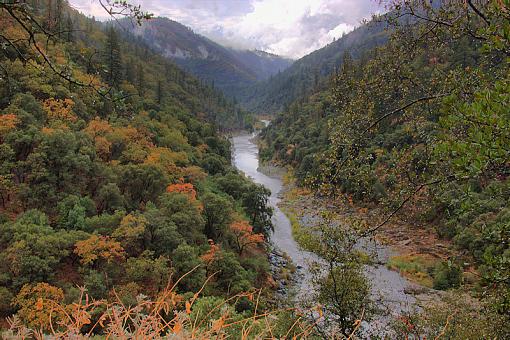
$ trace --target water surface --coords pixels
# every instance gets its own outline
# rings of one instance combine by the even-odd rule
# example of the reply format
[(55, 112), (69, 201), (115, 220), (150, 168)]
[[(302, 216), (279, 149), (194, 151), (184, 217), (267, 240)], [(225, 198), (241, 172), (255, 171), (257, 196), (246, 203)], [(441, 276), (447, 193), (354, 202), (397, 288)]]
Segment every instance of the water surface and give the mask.
[[(249, 177), (256, 183), (263, 185), (272, 192), (268, 202), (274, 209), (272, 220), (274, 227), (274, 231), (271, 237), (271, 243), (279, 250), (285, 252), (302, 273), (302, 278), (297, 285), (294, 300), (295, 305), (313, 303), (313, 292), (308, 264), (317, 261), (317, 255), (301, 250), (292, 235), (291, 222), (277, 205), (281, 200), (279, 194), (283, 187), (281, 179), (276, 176), (269, 176), (259, 171), (258, 145), (252, 140), (257, 136), (253, 134), (243, 134), (233, 138), (233, 162), (235, 166)], [(380, 264), (372, 266), (367, 266), (365, 272), (371, 284), (371, 296), (381, 313), (369, 322), (364, 322), (364, 330), (371, 333), (384, 334), (391, 334), (388, 330), (389, 325), (394, 318), (403, 313), (407, 313), (413, 310), (416, 303), (415, 297), (406, 291), (414, 285), (394, 271), (388, 269), (385, 265)], [(380, 245), (369, 246), (371, 252), (376, 259), (384, 264), (392, 253), (389, 247)]]
[(304, 278), (300, 282), (297, 293), (301, 298), (307, 299), (311, 299), (311, 294), (308, 271), (308, 262), (314, 258), (314, 254), (301, 250), (292, 235), (291, 222), (277, 205), (281, 201), (279, 194), (283, 187), (282, 181), (277, 177), (269, 176), (259, 171), (258, 146), (252, 141), (256, 134), (244, 134), (233, 138), (233, 146), (234, 156), (233, 161), (235, 166), (249, 177), (256, 183), (263, 185), (271, 191), (271, 195), (269, 198), (269, 204), (275, 210), (272, 219), (274, 227), (274, 231), (271, 237), (271, 243), (282, 252), (286, 253), (303, 274)]

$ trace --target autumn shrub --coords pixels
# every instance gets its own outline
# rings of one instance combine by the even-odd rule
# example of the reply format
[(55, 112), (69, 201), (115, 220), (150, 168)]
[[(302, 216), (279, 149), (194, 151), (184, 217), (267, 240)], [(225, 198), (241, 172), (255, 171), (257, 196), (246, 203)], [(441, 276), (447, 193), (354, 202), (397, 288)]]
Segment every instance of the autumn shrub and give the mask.
[(17, 315), (25, 322), (26, 326), (44, 331), (51, 331), (53, 327), (64, 320), (65, 314), (62, 309), (55, 309), (55, 305), (62, 304), (64, 297), (64, 293), (60, 288), (54, 287), (46, 283), (41, 283), (34, 285), (25, 285), (14, 299), (13, 303), (18, 309)]
[[(241, 339), (264, 338), (287, 338), (290, 334), (297, 338), (315, 338), (314, 329), (315, 322), (304, 317), (305, 310), (301, 311), (290, 309), (267, 311), (260, 308), (260, 291), (243, 292), (224, 298), (210, 296), (206, 297), (199, 296), (206, 286), (202, 286), (195, 294), (179, 295), (175, 290), (177, 282), (185, 276), (163, 290), (152, 300), (140, 293), (141, 287), (135, 284), (125, 285), (111, 291), (109, 300), (95, 300), (90, 298), (83, 287), (79, 296), (73, 303), (65, 304), (61, 290), (44, 283), (33, 286), (25, 286), (15, 300), (20, 307), (16, 315), (8, 319), (9, 329), (2, 334), (3, 338), (20, 339), (30, 336), (40, 339), (50, 336), (57, 338), (92, 338), (98, 336), (102, 338), (145, 338), (161, 339), (169, 336), (181, 339), (237, 338)], [(212, 278), (208, 277), (204, 285)]]
[(457, 291), (450, 291), (444, 293), (442, 301), (432, 301), (428, 304), (420, 311), (407, 315), (403, 315), (395, 319), (392, 325), (394, 332), (392, 338), (400, 340), (409, 339), (449, 339), (453, 340), (476, 339), (507, 339), (510, 334), (510, 329), (504, 323), (504, 319), (499, 315), (489, 308), (487, 304), (482, 304), (472, 297), (465, 293)]

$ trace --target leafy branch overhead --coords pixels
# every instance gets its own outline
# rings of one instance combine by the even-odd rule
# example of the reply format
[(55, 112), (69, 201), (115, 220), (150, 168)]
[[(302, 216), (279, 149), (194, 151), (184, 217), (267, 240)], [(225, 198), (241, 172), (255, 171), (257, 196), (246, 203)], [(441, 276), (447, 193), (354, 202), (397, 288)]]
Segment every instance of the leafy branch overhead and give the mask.
[[(55, 74), (73, 85), (92, 88), (100, 95), (116, 100), (111, 94), (111, 88), (100, 86), (93, 81), (85, 82), (81, 81), (74, 76), (68, 67), (63, 67), (56, 62), (48, 55), (47, 50), (49, 44), (53, 44), (66, 35), (70, 36), (78, 31), (69, 26), (70, 20), (66, 22), (68, 27), (65, 27), (63, 15), (64, 1), (56, 1), (54, 10), (50, 0), (45, 16), (34, 15), (34, 7), (26, 1), (16, 1), (0, 3), (0, 15), (6, 19), (8, 25), (12, 25), (14, 30), (19, 27), (18, 34), (13, 36), (8, 34), (0, 34), (4, 53), (7, 48), (12, 48), (16, 53), (18, 58), (24, 62), (33, 64), (31, 57), (35, 55), (43, 60), (45, 65), (51, 69)], [(127, 1), (109, 0), (97, 0), (101, 5), (114, 20), (119, 16), (132, 18), (140, 25), (142, 21), (152, 18), (152, 14), (142, 11), (140, 5), (131, 5)]]

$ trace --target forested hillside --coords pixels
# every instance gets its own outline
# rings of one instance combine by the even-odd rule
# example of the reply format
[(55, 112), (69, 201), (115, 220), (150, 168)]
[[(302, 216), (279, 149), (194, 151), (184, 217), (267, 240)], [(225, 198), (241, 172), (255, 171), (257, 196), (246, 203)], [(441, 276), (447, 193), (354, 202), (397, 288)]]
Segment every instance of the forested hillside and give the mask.
[[(117, 312), (135, 318), (141, 310), (130, 308), (138, 304), (152, 308), (154, 299), (158, 317), (145, 313), (146, 334), (158, 324), (179, 334), (181, 319), (172, 321), (173, 310), (180, 310), (195, 323), (221, 317), (207, 314), (212, 306), (222, 306), (234, 319), (249, 316), (254, 307), (253, 297), (231, 297), (268, 285), (268, 262), (262, 244), (271, 228), (271, 209), (266, 206), (268, 191), (250, 181), (231, 167), (229, 143), (217, 130), (243, 126), (244, 113), (213, 89), (206, 86), (142, 44), (123, 38), (114, 28), (108, 28), (69, 9), (65, 1), (0, 3), (0, 37), (2, 44), (0, 65), (0, 318), (18, 315), (10, 321), (11, 331), (29, 335), (22, 325), (45, 334), (58, 334), (65, 338), (77, 332), (118, 336), (141, 325), (116, 320)], [(146, 15), (137, 8), (118, 4), (112, 7), (112, 12), (127, 10), (130, 16), (142, 20)]]
[(243, 98), (251, 87), (258, 82), (264, 80), (277, 73), (284, 70), (291, 64), (292, 60), (260, 51), (238, 50), (222, 46), (194, 32), (189, 28), (177, 22), (164, 18), (155, 18), (149, 21), (143, 22), (141, 26), (136, 26), (128, 21), (120, 21), (121, 25), (129, 30), (163, 55), (169, 58), (186, 70), (195, 75), (209, 84), (213, 84), (230, 98)]
[[(113, 20), (101, 23), (72, 9), (66, 0), (0, 1), (0, 338), (15, 339), (72, 338), (117, 339), (326, 339), (385, 338), (406, 339), (510, 339), (510, 0), (471, 1), (387, 0), (384, 14), (286, 68), (291, 61), (260, 51), (229, 50), (168, 19), (155, 18), (141, 6), (115, 0), (92, 0)], [(240, 106), (258, 113), (277, 113), (255, 139), (254, 131), (262, 122)], [(307, 20), (341, 20), (323, 12), (317, 17), (305, 12)], [(277, 15), (273, 6), (266, 6), (266, 14)], [(289, 171), (281, 179), (279, 166)], [(244, 9), (249, 17), (252, 3)]]
[[(501, 339), (508, 336), (510, 296), (509, 266), (510, 196), (510, 1), (445, 2), (433, 9), (426, 0), (409, 3), (398, 2), (391, 8), (392, 30), (387, 43), (366, 53), (363, 58), (354, 58), (350, 51), (344, 51), (340, 68), (331, 75), (326, 89), (318, 90), (310, 97), (296, 100), (262, 132), (261, 153), (264, 160), (292, 166), (299, 185), (314, 189), (318, 194), (336, 197), (347, 197), (359, 206), (384, 208), (386, 212), (383, 224), (394, 218), (406, 221), (418, 228), (430, 229), (443, 238), (451, 240), (461, 255), (449, 259), (435, 275), (434, 287), (441, 289), (457, 287), (465, 282), (462, 273), (473, 265), (477, 268), (477, 283), (472, 293), (482, 299), (486, 313), (496, 313), (491, 318), (493, 330), (501, 331)], [(382, 225), (374, 225), (368, 230), (375, 233)], [(480, 334), (470, 334), (474, 338), (493, 337)], [(301, 64), (298, 60), (288, 72)]]
[(379, 18), (371, 21), (348, 33), (324, 47), (296, 61), (288, 68), (267, 80), (255, 85), (241, 97), (240, 101), (245, 108), (263, 114), (274, 114), (286, 109), (292, 103), (308, 96), (323, 85), (322, 83), (341, 65), (343, 55), (347, 50), (354, 59), (365, 58), (365, 53), (376, 46), (380, 45), (387, 40), (387, 33), (384, 29), (387, 24), (383, 19)]

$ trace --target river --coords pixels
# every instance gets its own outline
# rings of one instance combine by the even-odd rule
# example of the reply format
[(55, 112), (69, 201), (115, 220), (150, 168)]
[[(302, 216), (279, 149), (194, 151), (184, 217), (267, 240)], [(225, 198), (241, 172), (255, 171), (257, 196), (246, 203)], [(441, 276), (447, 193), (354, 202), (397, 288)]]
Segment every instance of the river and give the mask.
[[(263, 185), (272, 192), (268, 202), (274, 209), (272, 220), (274, 227), (274, 231), (271, 237), (271, 242), (274, 247), (287, 254), (294, 264), (302, 274), (296, 288), (294, 301), (297, 306), (301, 302), (310, 302), (313, 298), (313, 292), (308, 269), (308, 263), (317, 259), (316, 255), (302, 250), (293, 238), (290, 221), (277, 205), (281, 200), (279, 194), (283, 188), (283, 183), (278, 176), (270, 176), (259, 171), (258, 147), (254, 141), (256, 134), (243, 134), (233, 138), (233, 163), (235, 167), (243, 172), (255, 182)], [(380, 309), (384, 309), (379, 316), (373, 318), (369, 324), (365, 323), (365, 329), (370, 329), (379, 333), (387, 333), (389, 324), (393, 318), (404, 313), (412, 312), (416, 304), (416, 298), (409, 290), (420, 288), (411, 283), (394, 271), (390, 270), (383, 264), (372, 266), (367, 266), (366, 274), (370, 281), (372, 289), (372, 299)], [(376, 245), (371, 247), (371, 253), (375, 253), (378, 263), (385, 263), (392, 252), (390, 248), (382, 245)]]
[(299, 286), (296, 293), (300, 298), (308, 301), (312, 298), (311, 293), (308, 271), (308, 263), (316, 257), (313, 254), (302, 250), (294, 239), (292, 233), (291, 224), (288, 218), (278, 206), (280, 199), (279, 194), (284, 186), (279, 176), (269, 176), (259, 171), (258, 146), (252, 140), (257, 136), (254, 134), (244, 134), (232, 138), (233, 142), (234, 156), (233, 161), (235, 166), (249, 177), (256, 183), (261, 184), (270, 190), (269, 204), (274, 210), (272, 219), (274, 230), (271, 236), (271, 242), (279, 251), (283, 252), (288, 256), (303, 275), (303, 279), (299, 281)]

